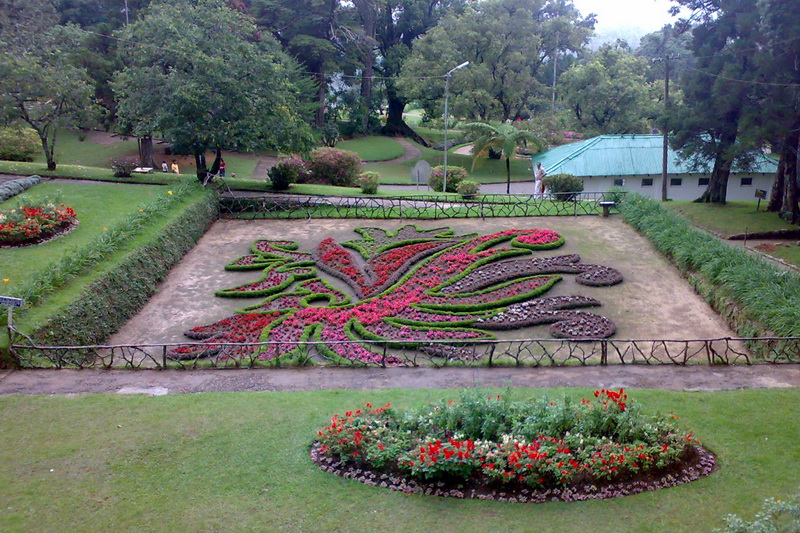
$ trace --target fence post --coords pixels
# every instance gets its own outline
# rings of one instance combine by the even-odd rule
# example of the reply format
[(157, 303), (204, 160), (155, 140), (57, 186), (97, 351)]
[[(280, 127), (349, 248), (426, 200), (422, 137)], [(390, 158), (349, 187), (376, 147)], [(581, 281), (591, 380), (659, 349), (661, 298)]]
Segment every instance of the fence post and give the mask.
[(601, 357), (600, 364), (603, 365), (607, 365), (608, 363), (608, 341), (606, 340), (601, 340)]
[(493, 344), (492, 343), (491, 348), (489, 355), (488, 366), (491, 367), (493, 366), (493, 356), (495, 351), (496, 345), (497, 344)]
[(165, 370), (167, 367), (167, 346), (163, 344), (162, 349), (162, 370)]
[(386, 368), (386, 358), (387, 354), (388, 342), (384, 341), (383, 352), (382, 360), (381, 362), (381, 366), (382, 368)]

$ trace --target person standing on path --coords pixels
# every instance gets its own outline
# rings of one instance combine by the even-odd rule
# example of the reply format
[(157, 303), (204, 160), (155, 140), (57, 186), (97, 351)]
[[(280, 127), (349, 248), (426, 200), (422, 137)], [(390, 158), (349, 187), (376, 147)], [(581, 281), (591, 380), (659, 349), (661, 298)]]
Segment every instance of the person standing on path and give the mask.
[(534, 175), (534, 198), (544, 198), (544, 189), (545, 189), (543, 180), (546, 175), (546, 170), (542, 167), (541, 162), (538, 162), (536, 168)]
[(224, 160), (225, 159), (220, 159), (219, 170), (219, 176), (223, 178), (226, 177), (226, 164)]

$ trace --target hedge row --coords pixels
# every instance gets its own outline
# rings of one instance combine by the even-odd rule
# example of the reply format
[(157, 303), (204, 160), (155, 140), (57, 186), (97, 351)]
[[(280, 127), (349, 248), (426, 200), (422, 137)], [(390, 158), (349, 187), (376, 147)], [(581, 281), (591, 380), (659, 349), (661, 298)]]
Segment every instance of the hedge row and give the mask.
[(83, 345), (101, 343), (114, 333), (141, 309), (157, 291), (158, 284), (165, 279), (170, 270), (196, 243), (218, 217), (218, 203), (215, 196), (204, 194), (185, 208), (166, 228), (143, 245), (132, 251), (114, 269), (86, 287), (79, 297), (34, 330), (30, 335), (37, 343), (57, 345)]
[(0, 184), (0, 202), (5, 201), (23, 192), (31, 187), (40, 183), (42, 179), (37, 175), (32, 175), (34, 176), (25, 177), (8, 181)]
[(114, 226), (105, 231), (93, 241), (62, 256), (38, 271), (31, 279), (14, 290), (13, 296), (23, 298), (30, 307), (40, 302), (44, 296), (62, 287), (72, 279), (92, 269), (106, 257), (134, 237), (138, 235), (148, 226), (168, 215), (178, 205), (196, 192), (197, 185), (190, 182), (176, 188), (172, 194), (163, 196), (154, 201), (150, 202), (137, 212), (133, 213)]
[(800, 276), (793, 272), (782, 269), (759, 257), (692, 226), (684, 219), (664, 209), (660, 203), (637, 194), (629, 194), (620, 208), (623, 219), (650, 240), (658, 250), (672, 260), (710, 305), (723, 315), (741, 337), (774, 336), (800, 337)]

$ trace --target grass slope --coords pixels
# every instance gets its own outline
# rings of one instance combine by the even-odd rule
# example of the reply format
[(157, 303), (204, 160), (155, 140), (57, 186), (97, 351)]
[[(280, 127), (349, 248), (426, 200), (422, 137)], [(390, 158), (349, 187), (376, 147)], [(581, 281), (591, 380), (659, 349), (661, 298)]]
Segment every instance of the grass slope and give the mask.
[(737, 234), (770, 231), (782, 229), (797, 229), (797, 226), (792, 226), (781, 219), (778, 214), (763, 211), (765, 205), (761, 206), (762, 211), (756, 212), (757, 201), (736, 201), (721, 205), (716, 204), (676, 201), (663, 203), (665, 208), (686, 218), (694, 225), (699, 227), (727, 237)]
[(125, 185), (97, 183), (42, 183), (15, 197), (1, 204), (4, 210), (27, 198), (38, 199), (48, 196), (52, 197), (59, 196), (61, 202), (73, 208), (78, 215), (79, 225), (71, 233), (41, 245), (7, 249), (0, 249), (0, 279), (10, 279), (4, 288), (8, 292), (31, 277), (33, 273), (69, 250), (82, 246), (94, 240), (104, 232), (103, 228), (111, 227), (137, 210), (142, 204), (167, 193), (167, 189), (163, 187), (140, 185)]
[(358, 154), (363, 161), (371, 162), (374, 161), (385, 161), (400, 157), (404, 154), (404, 148), (395, 140), (389, 137), (381, 136), (370, 136), (341, 141), (337, 143), (336, 148), (352, 151)]
[[(457, 396), (454, 391), (406, 390), (186, 394), (160, 397), (96, 395), (72, 397), (0, 397), (0, 415), (5, 422), (0, 440), (0, 496), (3, 502), (0, 529), (7, 532), (62, 531), (437, 531), (683, 532), (708, 531), (722, 525), (721, 516), (732, 511), (750, 517), (766, 496), (782, 498), (794, 493), (798, 485), (800, 419), (787, 406), (800, 402), (800, 389), (694, 393), (635, 391), (634, 398), (650, 410), (678, 412), (685, 427), (694, 431), (704, 444), (718, 454), (720, 469), (712, 476), (687, 485), (613, 500), (531, 505), (412, 496), (368, 486), (321, 472), (308, 460), (307, 449), (317, 429), (328, 422), (330, 416), (369, 402), (409, 407), (434, 399)], [(526, 399), (542, 391), (515, 390), (512, 396)], [(589, 391), (571, 391), (576, 400)]]

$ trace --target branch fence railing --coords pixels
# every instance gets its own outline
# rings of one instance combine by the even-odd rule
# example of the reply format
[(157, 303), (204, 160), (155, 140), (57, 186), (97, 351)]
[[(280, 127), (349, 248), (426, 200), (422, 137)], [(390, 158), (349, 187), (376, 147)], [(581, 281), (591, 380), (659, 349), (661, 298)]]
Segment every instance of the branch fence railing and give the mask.
[[(266, 348), (273, 344), (280, 344), (286, 350), (288, 343), (209, 343), (71, 346), (39, 346), (28, 344), (12, 344), (11, 351), (14, 363), (21, 368), (98, 368), (149, 369), (244, 368), (292, 366), (318, 364), (338, 366), (412, 366), (564, 366), (632, 364), (655, 365), (736, 365), (800, 363), (800, 337), (757, 338), (726, 338), (683, 340), (603, 340), (578, 341), (551, 339), (531, 339), (478, 341), (454, 351), (448, 350), (448, 357), (437, 356), (436, 344), (454, 345), (452, 341), (430, 341), (413, 348), (398, 348), (399, 340), (383, 341), (302, 342), (293, 344), (291, 363), (283, 362), (280, 357), (267, 361), (261, 359)], [(367, 346), (380, 356), (370, 363), (328, 359), (322, 345), (347, 344)], [(177, 358), (173, 353), (174, 348), (199, 347), (203, 350), (190, 350), (191, 358)]]
[[(478, 195), (473, 199), (455, 198), (451, 199), (433, 195), (378, 197), (324, 196), (281, 194), (267, 194), (246, 196), (227, 194), (220, 195), (221, 216), (226, 217), (249, 218), (420, 218), (447, 219), (452, 218), (481, 218), (535, 216), (570, 216), (597, 215), (615, 211), (624, 192), (581, 192), (577, 193), (560, 193), (543, 198), (527, 195), (508, 195), (500, 194)], [(601, 202), (612, 202), (604, 207)]]

